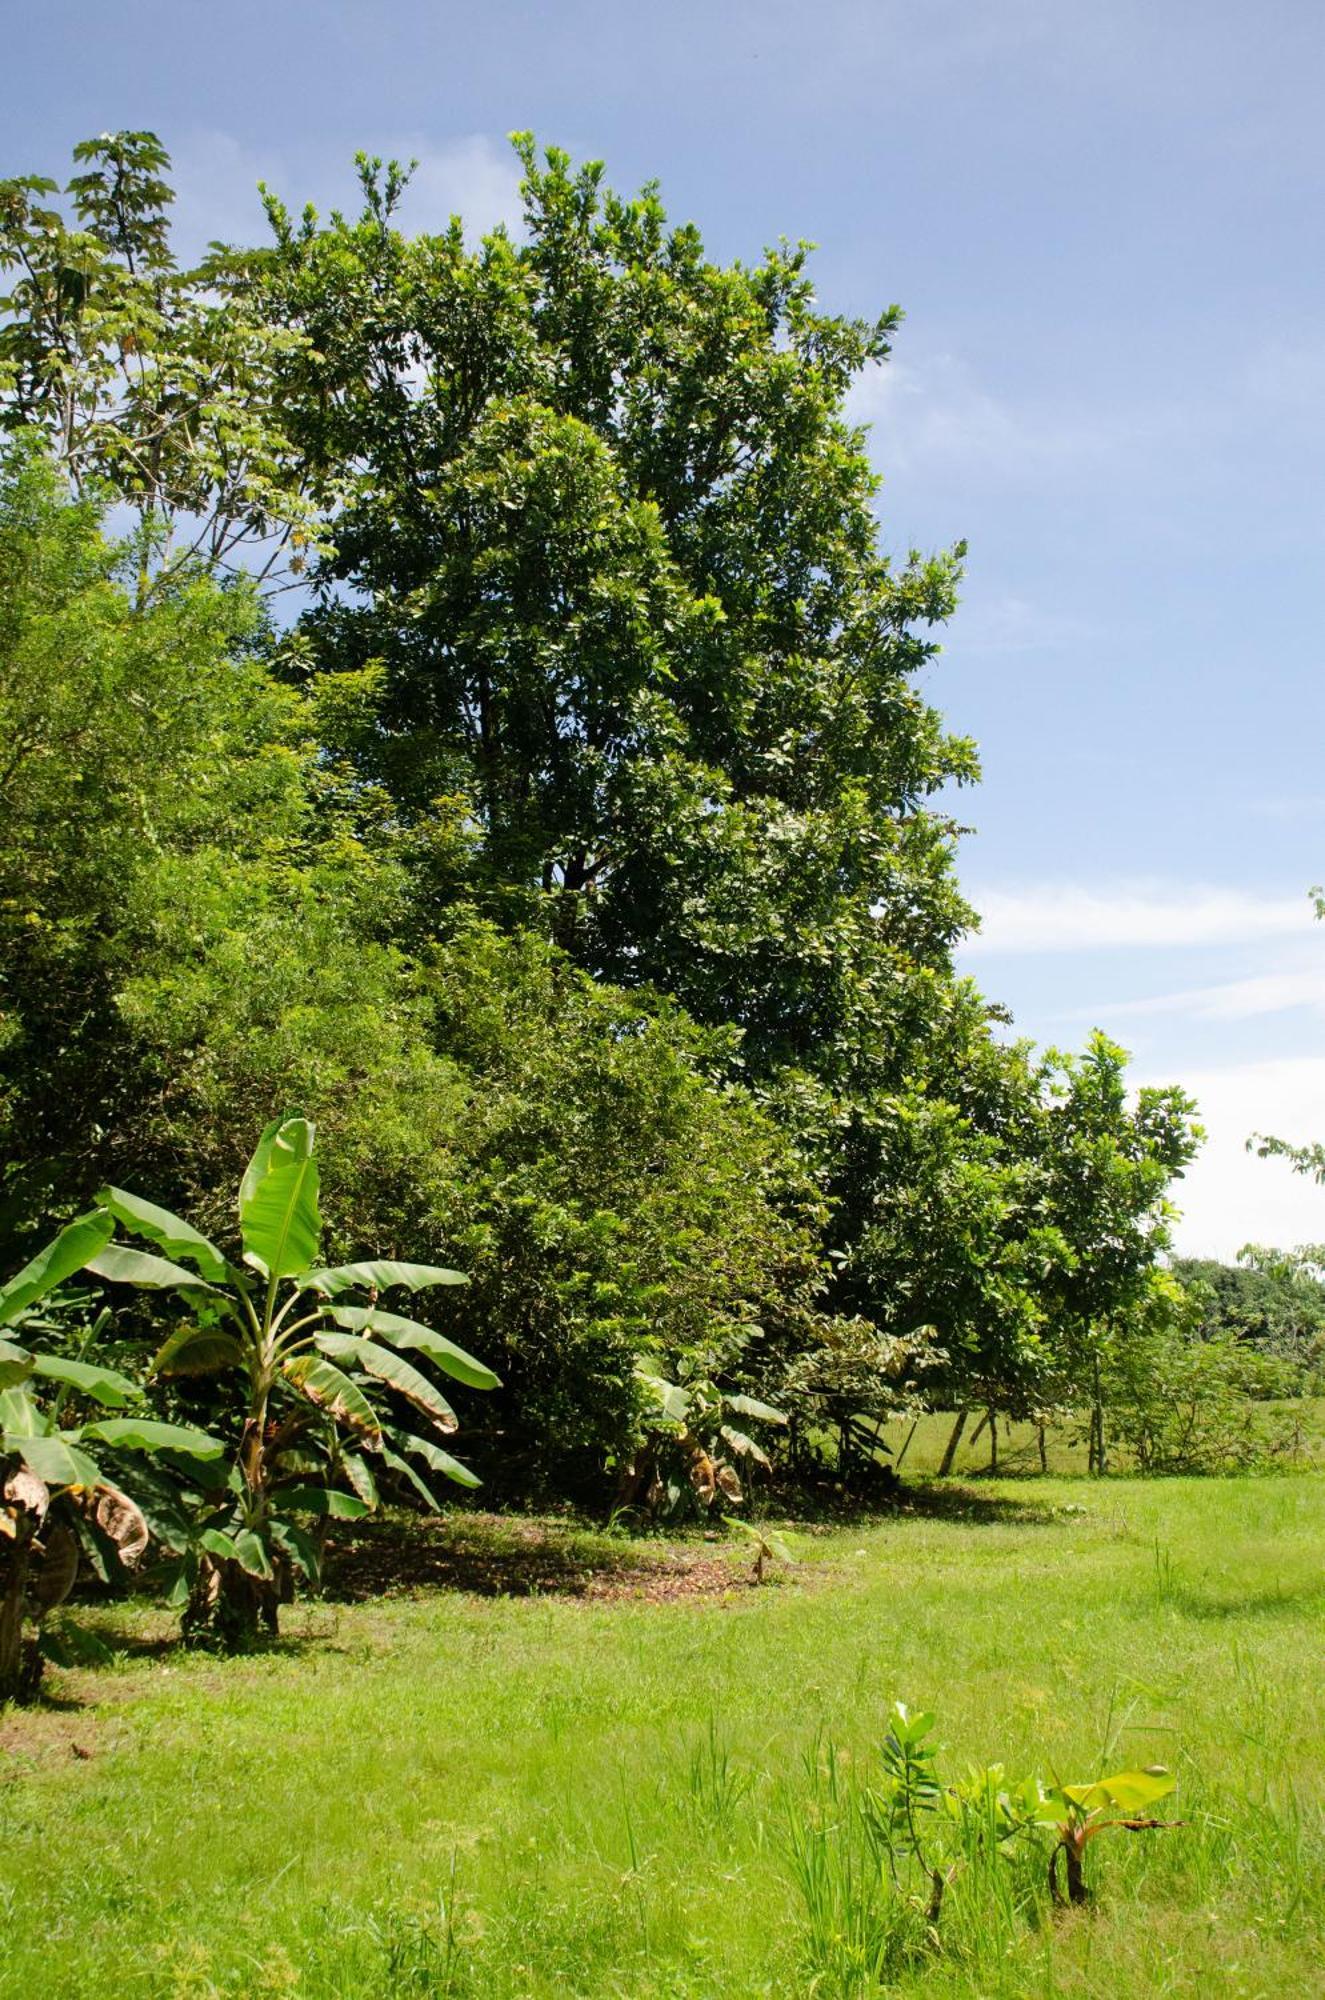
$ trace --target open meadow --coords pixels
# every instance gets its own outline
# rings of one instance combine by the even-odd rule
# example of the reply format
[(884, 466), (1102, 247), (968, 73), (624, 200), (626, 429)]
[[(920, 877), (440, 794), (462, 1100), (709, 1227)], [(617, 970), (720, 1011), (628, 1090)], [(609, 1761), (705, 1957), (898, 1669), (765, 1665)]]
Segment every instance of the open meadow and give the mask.
[[(794, 1536), (799, 1563), (756, 1591), (742, 1551), (709, 1541), (642, 1543), (565, 1526), (457, 1515), (408, 1539), (414, 1585), (376, 1532), (344, 1560), (331, 1598), (287, 1613), (288, 1635), (264, 1655), (228, 1661), (179, 1649), (166, 1615), (148, 1604), (67, 1612), (48, 1704), (0, 1722), (0, 1992), (6, 2000), (284, 1994), (319, 2000), (415, 1995), (632, 1996), (1121, 1994), (1263, 1996), (1320, 1992), (1325, 1928), (1325, 1717), (1320, 1700), (1325, 1480), (1307, 1475), (1217, 1481), (1013, 1480), (918, 1488), (894, 1517)], [(1087, 1908), (1054, 1913), (1043, 1884), (1043, 1849), (1001, 1865), (1005, 1881), (958, 1873), (935, 1942), (887, 1940), (889, 1894), (851, 1859), (851, 1816), (872, 1776), (893, 1698), (935, 1710), (942, 1775), (993, 1762), (1065, 1781), (1161, 1761), (1179, 1774), (1173, 1832), (1108, 1835), (1091, 1848)]]

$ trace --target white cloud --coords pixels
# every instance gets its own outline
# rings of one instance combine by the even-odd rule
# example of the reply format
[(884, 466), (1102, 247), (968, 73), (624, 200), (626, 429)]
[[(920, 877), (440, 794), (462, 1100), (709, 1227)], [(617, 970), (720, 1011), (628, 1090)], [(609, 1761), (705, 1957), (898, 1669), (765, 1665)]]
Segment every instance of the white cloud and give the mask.
[(1318, 418), (1325, 393), (1325, 342), (1315, 335), (1294, 340), (1278, 336), (1265, 342), (1251, 354), (1246, 365), (1245, 380), (1248, 393), (1259, 402), (1285, 410), (1297, 418), (1306, 415)]
[(172, 147), (172, 180), (177, 192), (173, 220), (178, 254), (186, 259), (199, 255), (212, 240), (242, 244), (265, 243), (270, 237), (257, 186), (260, 181), (270, 184), (277, 193), (288, 194), (290, 168), (280, 150), (253, 150), (228, 133), (217, 129), (195, 128)]
[(1325, 1239), (1325, 1189), (1294, 1173), (1283, 1160), (1263, 1160), (1245, 1150), (1248, 1137), (1262, 1131), (1301, 1144), (1325, 1137), (1325, 1057), (1271, 1060), (1145, 1080), (1181, 1083), (1196, 1099), (1208, 1139), (1196, 1161), (1170, 1194), (1184, 1214), (1174, 1233), (1178, 1249), (1186, 1254), (1217, 1256), (1231, 1261), (1244, 1243), (1252, 1241), (1283, 1247)]
[(954, 627), (953, 638), (943, 649), (963, 654), (1012, 655), (1057, 648), (1077, 643), (1091, 636), (1093, 629), (1086, 620), (1053, 611), (1013, 592), (986, 599), (977, 598), (964, 601), (959, 625)]
[(514, 232), (521, 221), (520, 182), (522, 169), (511, 145), (476, 133), (437, 147), (418, 137), (394, 143), (388, 150), (392, 155), (418, 161), (400, 209), (404, 228), (440, 234), (455, 214), (461, 215), (471, 242), (503, 222)]
[(938, 352), (918, 362), (893, 360), (870, 366), (853, 385), (846, 404), (849, 420), (873, 427), (873, 445), (887, 467), (905, 471), (914, 465), (968, 473), (995, 472), (1001, 481), (1044, 477), (1045, 473), (1064, 466), (1079, 475), (1088, 465), (1127, 453), (1133, 441), (1128, 417), (1116, 410), (1089, 412), (1033, 405), (994, 394), (979, 381), (961, 356)]
[[(1134, 1018), (1176, 1014), (1189, 1019), (1227, 1022), (1250, 1019), (1308, 1006), (1325, 1012), (1325, 968), (1280, 971), (1108, 1005), (1108, 1015)], [(1102, 1010), (1075, 1010), (1078, 1018), (1095, 1020)]]
[(1248, 802), (1248, 810), (1261, 817), (1272, 820), (1289, 821), (1305, 818), (1318, 820), (1325, 811), (1325, 793), (1280, 793)]
[(965, 944), (966, 952), (991, 953), (1069, 952), (1090, 949), (1211, 945), (1310, 932), (1314, 919), (1306, 896), (1276, 897), (1198, 885), (1148, 884), (1124, 885), (1102, 890), (1065, 882), (1026, 886), (1015, 890), (968, 891), (982, 918), (982, 930)]

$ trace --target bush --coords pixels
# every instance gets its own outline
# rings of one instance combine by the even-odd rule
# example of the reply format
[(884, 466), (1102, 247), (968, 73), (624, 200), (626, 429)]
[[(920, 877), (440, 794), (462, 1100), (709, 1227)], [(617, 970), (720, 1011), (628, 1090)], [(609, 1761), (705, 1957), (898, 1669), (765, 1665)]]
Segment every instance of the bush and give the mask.
[(1140, 1335), (1122, 1344), (1111, 1360), (1105, 1392), (1113, 1438), (1131, 1454), (1139, 1471), (1158, 1474), (1205, 1474), (1243, 1471), (1272, 1464), (1290, 1448), (1290, 1426), (1270, 1405), (1272, 1399), (1293, 1396), (1298, 1386), (1292, 1365), (1226, 1332), (1207, 1339), (1180, 1329)]

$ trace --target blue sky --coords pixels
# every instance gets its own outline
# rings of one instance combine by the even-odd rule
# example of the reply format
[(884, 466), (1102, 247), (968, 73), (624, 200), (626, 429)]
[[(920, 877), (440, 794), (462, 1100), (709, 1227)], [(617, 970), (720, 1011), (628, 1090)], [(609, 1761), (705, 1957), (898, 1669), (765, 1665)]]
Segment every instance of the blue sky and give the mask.
[(966, 962), (1037, 1039), (1072, 1045), (1097, 1021), (1134, 1050), (1141, 1077), (1186, 1082), (1200, 1097), (1211, 1141), (1183, 1188), (1182, 1246), (1229, 1255), (1243, 1242), (1325, 1239), (1325, 1194), (1242, 1152), (1251, 1129), (1325, 1137), (1325, 932), (1312, 924), (1306, 889), (1325, 874), (1323, 745), (1325, 270), (1318, 244), (1324, 177), (1325, 10), (1317, 0), (1147, 0), (817, 0), (817, 4), (515, 4), (199, 0), (47, 1), (6, 21), (2, 172), (62, 171), (73, 140), (109, 126), (151, 125), (175, 154), (181, 223), (191, 237), (250, 235), (260, 224), (252, 184), (266, 176), (292, 202), (349, 200), (356, 148), (419, 156), (409, 220), (429, 227), (457, 208), (479, 227), (515, 213), (515, 175), (504, 135), (517, 127), (606, 162), (618, 186), (657, 176), (673, 214), (698, 220), (715, 254), (751, 256), (779, 234), (816, 240), (820, 298), (865, 313), (896, 300), (908, 312), (891, 365), (858, 389), (856, 411), (873, 422), (885, 539), (896, 549), (970, 541), (967, 591), (930, 689), (953, 725), (981, 742), (985, 782), (965, 798), (964, 882), (987, 921)]

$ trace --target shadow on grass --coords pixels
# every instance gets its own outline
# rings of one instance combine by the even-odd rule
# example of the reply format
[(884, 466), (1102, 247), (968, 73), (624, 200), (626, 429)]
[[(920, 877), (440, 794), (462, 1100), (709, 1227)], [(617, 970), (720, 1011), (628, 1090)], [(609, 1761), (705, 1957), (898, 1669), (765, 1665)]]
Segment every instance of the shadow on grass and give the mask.
[(423, 1589), (442, 1589), (489, 1597), (548, 1595), (580, 1599), (634, 1598), (659, 1601), (679, 1597), (724, 1595), (749, 1585), (749, 1572), (736, 1568), (727, 1556), (704, 1552), (704, 1546), (607, 1539), (575, 1528), (465, 1513), (443, 1519), (366, 1521), (339, 1535), (328, 1555), (324, 1594), (330, 1601), (356, 1602)]
[(113, 1610), (89, 1615), (84, 1610), (75, 1614), (65, 1613), (58, 1628), (51, 1628), (45, 1635), (43, 1650), (51, 1665), (63, 1668), (102, 1668), (123, 1660), (159, 1660), (184, 1649), (178, 1633), (150, 1633), (136, 1631), (117, 1622)]
[[(56, 1690), (50, 1683), (49, 1676), (44, 1675), (35, 1698), (28, 1701), (0, 1705), (0, 1721), (7, 1719), (15, 1721), (22, 1716), (33, 1714), (63, 1715), (81, 1713), (87, 1706), (85, 1701)], [(0, 1748), (5, 1747), (0, 1740)]]
[(992, 1483), (975, 1488), (953, 1480), (935, 1478), (903, 1486), (892, 1504), (879, 1517), (902, 1514), (931, 1519), (959, 1521), (965, 1525), (1050, 1525), (1062, 1519), (1064, 1509), (1054, 1503), (999, 1493)]
[(1317, 1581), (1295, 1589), (1266, 1590), (1228, 1598), (1205, 1596), (1186, 1585), (1177, 1584), (1159, 1596), (1159, 1601), (1188, 1617), (1203, 1622), (1287, 1619), (1319, 1616), (1322, 1603), (1322, 1585)]
[[(320, 1633), (259, 1635), (248, 1647), (232, 1655), (215, 1645), (196, 1639), (186, 1641), (175, 1626), (168, 1630), (143, 1631), (118, 1622), (112, 1609), (89, 1616), (86, 1612), (65, 1613), (58, 1628), (52, 1627), (43, 1638), (43, 1653), (49, 1665), (58, 1670), (83, 1669), (99, 1670), (118, 1665), (165, 1661), (172, 1659), (249, 1659), (265, 1655), (295, 1658), (325, 1650), (326, 1640)], [(80, 1706), (76, 1701), (57, 1705)]]

